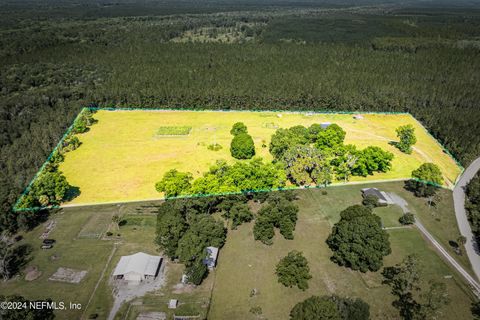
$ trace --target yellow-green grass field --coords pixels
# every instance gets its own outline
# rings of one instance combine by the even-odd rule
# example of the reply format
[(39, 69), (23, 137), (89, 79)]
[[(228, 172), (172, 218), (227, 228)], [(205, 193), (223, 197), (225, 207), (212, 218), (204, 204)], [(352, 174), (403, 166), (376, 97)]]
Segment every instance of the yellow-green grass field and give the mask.
[[(268, 149), (270, 138), (278, 127), (286, 128), (296, 125), (308, 126), (314, 123), (330, 122), (338, 124), (347, 132), (345, 142), (353, 144), (361, 148), (371, 145), (378, 146), (395, 154), (391, 171), (366, 177), (353, 177), (350, 181), (357, 182), (409, 178), (412, 171), (425, 162), (434, 162), (441, 168), (447, 185), (451, 187), (462, 170), (455, 162), (413, 117), (407, 114), (364, 114), (364, 119), (355, 120), (352, 114), (321, 114), (266, 112), (234, 112), (208, 111), (120, 110), (115, 111), (99, 110), (93, 117), (98, 120), (87, 133), (77, 135), (82, 143), (79, 148), (66, 154), (65, 160), (59, 167), (71, 185), (79, 187), (81, 194), (69, 203), (74, 204), (81, 204), (130, 201), (163, 198), (155, 189), (155, 183), (161, 179), (166, 171), (173, 169), (191, 172), (194, 177), (200, 177), (216, 160), (223, 159), (233, 162), (229, 149), (232, 137), (229, 131), (234, 123), (240, 121), (245, 123), (255, 142), (256, 154), (268, 161), (272, 159)], [(411, 155), (403, 154), (388, 142), (397, 139), (395, 129), (404, 124), (412, 124), (416, 129), (417, 142)], [(157, 136), (158, 129), (166, 126), (192, 128), (188, 135), (178, 136)], [(208, 150), (208, 144), (219, 143), (223, 148), (218, 151)]]

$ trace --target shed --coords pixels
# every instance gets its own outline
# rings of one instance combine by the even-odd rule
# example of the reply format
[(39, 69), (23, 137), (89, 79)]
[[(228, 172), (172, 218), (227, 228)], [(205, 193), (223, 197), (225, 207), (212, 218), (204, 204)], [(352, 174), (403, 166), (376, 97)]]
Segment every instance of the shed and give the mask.
[(207, 257), (203, 261), (206, 266), (210, 269), (213, 269), (216, 265), (218, 254), (219, 249), (215, 247), (207, 247), (206, 249), (207, 253)]
[(146, 279), (154, 279), (158, 274), (162, 261), (162, 257), (150, 255), (142, 252), (139, 252), (132, 255), (126, 256), (122, 256), (115, 269), (112, 276), (116, 279), (123, 279), (127, 281), (134, 282), (138, 282), (142, 281)]
[(324, 129), (328, 128), (331, 124), (331, 122), (324, 122), (320, 124), (321, 128)]
[(170, 299), (168, 306), (169, 309), (176, 309), (178, 305), (178, 300), (176, 299)]
[(359, 114), (357, 114), (353, 116), (354, 119), (359, 120), (365, 119), (364, 118), (364, 116)]

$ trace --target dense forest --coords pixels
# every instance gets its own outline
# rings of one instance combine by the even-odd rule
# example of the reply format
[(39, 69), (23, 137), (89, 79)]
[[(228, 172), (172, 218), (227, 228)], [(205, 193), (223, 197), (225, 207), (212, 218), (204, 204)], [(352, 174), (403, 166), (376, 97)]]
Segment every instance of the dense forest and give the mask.
[(440, 2), (433, 4), (410, 2), (399, 5), (393, 2), (365, 1), (350, 4), (346, 1), (215, 1), (89, 2), (78, 5), (73, 2), (53, 0), (39, 3), (0, 1), (0, 149), (0, 175), (1, 229), (16, 230), (19, 213), (12, 213), (11, 207), (83, 106), (116, 107), (151, 107), (205, 109), (259, 109), (337, 111), (406, 111), (411, 113), (465, 165), (480, 155), (480, 11), (474, 1), (450, 5)]

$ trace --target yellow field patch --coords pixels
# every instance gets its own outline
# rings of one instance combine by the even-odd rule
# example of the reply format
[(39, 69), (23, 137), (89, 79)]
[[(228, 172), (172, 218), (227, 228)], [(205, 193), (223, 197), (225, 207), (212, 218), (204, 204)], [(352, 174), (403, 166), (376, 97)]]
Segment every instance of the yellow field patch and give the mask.
[[(119, 110), (113, 111), (101, 110), (93, 115), (98, 121), (86, 133), (77, 135), (82, 143), (79, 148), (66, 154), (65, 161), (61, 163), (59, 169), (63, 172), (70, 184), (80, 188), (80, 195), (69, 203), (76, 204), (154, 199), (163, 197), (155, 189), (154, 184), (161, 179), (166, 171), (173, 169), (190, 172), (196, 177), (200, 177), (218, 158), (233, 161), (229, 149), (232, 137), (229, 131), (234, 123), (240, 121), (247, 125), (249, 134), (254, 138), (256, 154), (269, 161), (273, 158), (267, 149), (271, 136), (278, 127), (286, 128), (296, 125), (309, 126), (314, 123), (330, 122), (338, 124), (347, 132), (345, 142), (353, 144), (361, 148), (371, 145), (378, 146), (395, 154), (391, 172), (365, 177), (353, 177), (351, 181), (364, 181), (409, 178), (412, 171), (424, 162), (435, 162), (443, 172), (447, 186), (452, 186), (462, 169), (455, 162), (413, 117), (407, 114), (364, 114), (364, 119), (358, 120), (354, 119), (352, 114), (320, 114), (264, 112), (178, 111), (150, 110)], [(395, 129), (404, 124), (414, 124), (418, 141), (411, 155), (405, 155), (387, 142), (397, 139)], [(192, 127), (189, 135), (171, 136), (164, 136), (156, 134), (160, 127)], [(208, 144), (219, 143), (223, 148), (218, 151), (207, 150)]]

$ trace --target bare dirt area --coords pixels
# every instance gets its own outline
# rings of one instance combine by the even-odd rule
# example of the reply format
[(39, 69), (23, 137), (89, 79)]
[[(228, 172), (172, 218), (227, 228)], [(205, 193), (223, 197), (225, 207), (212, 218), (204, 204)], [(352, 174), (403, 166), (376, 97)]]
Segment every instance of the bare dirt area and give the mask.
[(57, 271), (48, 279), (51, 281), (56, 281), (63, 282), (79, 284), (81, 281), (86, 275), (88, 271), (82, 270), (77, 270), (69, 268), (65, 268), (61, 267), (57, 269)]

